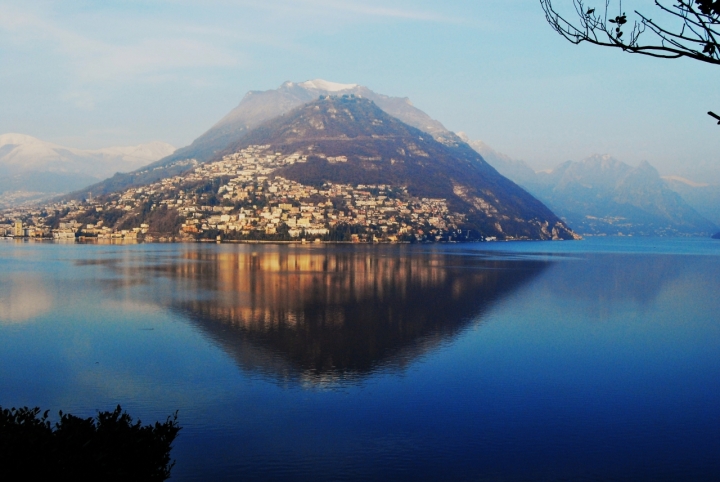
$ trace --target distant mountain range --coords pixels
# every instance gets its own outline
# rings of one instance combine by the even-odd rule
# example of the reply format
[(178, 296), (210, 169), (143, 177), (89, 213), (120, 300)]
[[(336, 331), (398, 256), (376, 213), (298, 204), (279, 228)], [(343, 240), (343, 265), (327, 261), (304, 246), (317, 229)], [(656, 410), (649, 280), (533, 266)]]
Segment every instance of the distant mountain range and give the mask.
[(688, 180), (678, 176), (664, 176), (663, 179), (670, 189), (676, 192), (692, 207), (699, 213), (720, 227), (720, 184), (706, 183), (699, 183)]
[(82, 188), (120, 172), (132, 171), (168, 155), (176, 149), (172, 146), (162, 142), (154, 142), (130, 147), (115, 147), (93, 150), (85, 150), (61, 146), (26, 135), (12, 133), (0, 135), (0, 207), (10, 200), (22, 200), (35, 199), (50, 195), (63, 193)]
[(634, 167), (608, 156), (593, 156), (579, 162), (567, 161), (548, 171), (536, 172), (525, 163), (497, 152), (481, 141), (473, 141), (469, 144), (501, 173), (516, 182), (542, 201), (579, 233), (593, 235), (709, 235), (719, 230), (720, 216), (720, 187), (699, 184), (677, 177), (662, 178), (656, 169), (646, 162)]

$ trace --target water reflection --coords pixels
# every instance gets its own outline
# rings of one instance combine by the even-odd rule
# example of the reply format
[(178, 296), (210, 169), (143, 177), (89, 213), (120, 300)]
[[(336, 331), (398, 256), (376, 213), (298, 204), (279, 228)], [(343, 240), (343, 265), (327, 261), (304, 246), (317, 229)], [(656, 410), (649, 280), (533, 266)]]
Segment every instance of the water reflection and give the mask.
[[(575, 252), (552, 255), (527, 252), (544, 244), (503, 244), (511, 253), (469, 254), (470, 247), (444, 246), (448, 253), (424, 252), (424, 247), (283, 248), (216, 245), (48, 246), (0, 249), (0, 297), (2, 320), (32, 319), (27, 307), (46, 309), (37, 294), (52, 293), (52, 307), (41, 323), (0, 327), (0, 366), (8, 367), (0, 377), (0, 405), (37, 405), (90, 416), (119, 402), (144, 420), (158, 420), (179, 408), (184, 428), (175, 450), (174, 480), (714, 480), (720, 471), (720, 331), (719, 314), (720, 256), (613, 252)], [(342, 390), (317, 390), (324, 382)], [(476, 322), (493, 321), (475, 332)], [(295, 390), (301, 383), (313, 390)]]
[(582, 270), (567, 264), (559, 264), (557, 269), (562, 269), (562, 276), (554, 276), (554, 283), (549, 286), (554, 296), (574, 297), (594, 306), (609, 306), (622, 300), (632, 301), (641, 305), (648, 305), (654, 302), (663, 290), (688, 270), (690, 265), (699, 263), (697, 258), (690, 258), (681, 263), (674, 257), (654, 255), (597, 254), (582, 260)]
[(235, 251), (193, 250), (186, 253), (183, 262), (156, 266), (160, 274), (173, 278), (172, 305), (213, 339), (245, 369), (284, 379), (295, 379), (319, 383), (362, 376), (378, 369), (400, 369), (423, 353), (453, 336), (497, 299), (509, 293), (538, 274), (548, 264), (535, 261), (502, 261), (435, 253), (385, 252), (381, 250), (334, 249), (322, 250), (255, 250), (239, 248)]
[(15, 324), (29, 321), (47, 312), (52, 308), (53, 302), (52, 296), (47, 290), (39, 276), (25, 273), (6, 273), (0, 280), (0, 324)]

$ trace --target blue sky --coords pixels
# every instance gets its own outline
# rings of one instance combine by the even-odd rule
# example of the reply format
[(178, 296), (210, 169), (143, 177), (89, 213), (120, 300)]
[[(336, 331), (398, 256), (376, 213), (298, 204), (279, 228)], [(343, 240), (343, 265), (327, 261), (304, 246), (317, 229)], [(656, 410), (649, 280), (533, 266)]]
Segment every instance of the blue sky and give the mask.
[[(235, 106), (247, 91), (273, 89), (286, 80), (301, 81), (317, 78), (365, 85), (382, 94), (410, 97), (414, 104), (455, 131), (463, 131), (507, 154), (541, 168), (606, 152), (633, 165), (646, 159), (666, 173), (701, 174), (720, 165), (720, 128), (705, 113), (710, 110), (720, 111), (720, 97), (716, 80), (720, 67), (689, 60), (657, 60), (588, 45), (572, 46), (547, 25), (538, 0), (381, 0), (257, 0), (71, 1), (0, 1), (0, 133), (19, 132), (72, 147), (93, 148), (161, 140), (179, 147), (188, 144)], [(654, 11), (651, 0), (625, 2), (626, 10)], [(560, 7), (571, 0), (555, 0)]]

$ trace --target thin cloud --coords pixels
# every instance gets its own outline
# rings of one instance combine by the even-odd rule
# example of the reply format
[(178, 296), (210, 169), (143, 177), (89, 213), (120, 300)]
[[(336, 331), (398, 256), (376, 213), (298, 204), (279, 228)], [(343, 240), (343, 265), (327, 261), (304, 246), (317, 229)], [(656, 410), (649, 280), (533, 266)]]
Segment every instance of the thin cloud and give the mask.
[[(209, 25), (204, 22), (144, 15), (132, 10), (110, 13), (102, 10), (64, 15), (61, 7), (35, 8), (31, 5), (0, 5), (0, 35), (9, 43), (22, 48), (35, 48), (56, 53), (65, 64), (59, 68), (70, 67), (77, 82), (138, 79), (142, 80), (194, 68), (236, 68), (251, 65), (249, 46), (262, 45), (307, 54), (293, 38), (306, 33), (308, 29), (337, 29), (338, 25), (366, 21), (370, 18), (430, 22), (457, 22), (461, 20), (428, 11), (380, 5), (374, 2), (360, 2), (352, 0), (281, 0), (272, 2), (256, 0), (229, 0), (214, 3), (213, 7), (242, 7), (269, 12), (273, 18), (253, 20), (246, 12), (227, 12), (226, 19), (237, 18), (237, 26), (231, 27), (232, 21)], [(201, 6), (196, 0), (181, 0), (160, 3), (182, 5)], [(328, 16), (337, 22), (327, 22)]]
[(328, 9), (357, 14), (365, 16), (432, 22), (449, 23), (459, 23), (461, 19), (446, 16), (436, 12), (387, 7), (370, 4), (367, 2), (359, 2), (335, 0), (296, 0), (293, 3), (303, 4), (318, 9)]
[[(212, 3), (216, 5), (248, 7), (272, 12), (279, 15), (311, 17), (341, 15), (345, 21), (364, 21), (369, 17), (390, 19), (442, 23), (464, 23), (464, 19), (426, 10), (394, 7), (380, 4), (377, 2), (345, 0), (277, 0), (273, 1), (261, 0), (220, 0)], [(199, 4), (194, 0), (177, 0), (172, 3), (193, 4)], [(207, 1), (201, 4), (208, 5)]]
[(179, 35), (141, 38), (124, 42), (112, 43), (79, 33), (63, 25), (40, 14), (0, 5), (0, 32), (16, 45), (27, 48), (46, 48), (62, 56), (73, 67), (79, 80), (87, 82), (123, 79), (187, 68), (204, 67), (233, 67), (245, 60), (238, 54), (215, 44), (210, 40)]
[(343, 12), (365, 16), (374, 17), (390, 18), (408, 20), (414, 20), (428, 22), (457, 22), (460, 20), (449, 17), (433, 12), (396, 8), (374, 5), (367, 2), (354, 2), (343, 0), (292, 0), (284, 4), (297, 4), (307, 8), (311, 8), (314, 12), (333, 10), (337, 12)]

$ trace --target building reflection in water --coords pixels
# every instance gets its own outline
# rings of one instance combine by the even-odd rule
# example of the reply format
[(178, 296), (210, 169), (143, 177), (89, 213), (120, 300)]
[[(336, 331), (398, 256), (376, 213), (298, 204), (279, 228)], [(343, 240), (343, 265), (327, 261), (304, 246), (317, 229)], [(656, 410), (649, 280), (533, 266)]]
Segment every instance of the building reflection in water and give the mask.
[(547, 264), (536, 261), (499, 261), (466, 256), (408, 250), (356, 249), (238, 249), (233, 251), (189, 250), (181, 262), (155, 267), (173, 279), (172, 307), (180, 311), (235, 359), (241, 368), (278, 378), (316, 383), (348, 381), (382, 369), (400, 369), (417, 357), (450, 338), (479, 317), (494, 302), (536, 276)]

